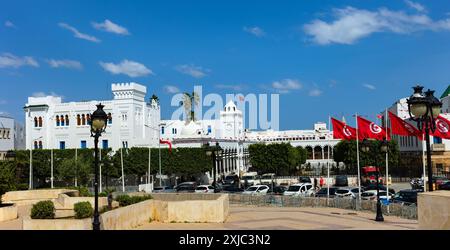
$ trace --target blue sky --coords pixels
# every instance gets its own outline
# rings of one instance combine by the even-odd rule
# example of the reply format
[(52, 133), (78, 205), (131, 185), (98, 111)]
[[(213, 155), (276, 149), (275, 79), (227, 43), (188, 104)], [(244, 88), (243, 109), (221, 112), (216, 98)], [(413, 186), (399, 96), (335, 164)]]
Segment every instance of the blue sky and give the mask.
[(175, 108), (169, 106), (174, 91), (192, 91), (194, 85), (203, 85), (203, 95), (210, 93), (226, 94), (231, 93), (280, 93), (280, 129), (309, 129), (315, 121), (327, 121), (329, 113), (339, 118), (345, 115), (348, 121), (352, 120), (351, 115), (356, 112), (367, 115), (369, 119), (375, 120), (375, 115), (398, 99), (412, 94), (411, 86), (418, 83), (435, 90), (439, 96), (450, 82), (450, 3), (440, 0), (428, 1), (184, 1), (25, 1), (0, 1), (0, 112), (5, 112), (23, 121), (23, 108), (28, 96), (48, 94), (62, 95), (65, 101), (98, 100), (111, 99), (110, 83), (136, 81), (148, 87), (149, 96), (154, 93), (160, 96), (163, 118), (169, 119)]

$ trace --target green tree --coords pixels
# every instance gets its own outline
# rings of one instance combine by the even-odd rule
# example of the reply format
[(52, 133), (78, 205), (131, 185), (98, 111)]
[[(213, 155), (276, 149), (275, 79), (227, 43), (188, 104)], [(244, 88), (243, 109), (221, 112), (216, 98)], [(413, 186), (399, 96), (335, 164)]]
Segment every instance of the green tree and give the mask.
[(185, 109), (187, 120), (186, 122), (193, 121), (195, 121), (196, 120), (195, 115), (195, 106), (198, 106), (200, 99), (199, 94), (195, 92), (189, 93), (185, 92), (184, 94), (183, 92), (183, 105)]

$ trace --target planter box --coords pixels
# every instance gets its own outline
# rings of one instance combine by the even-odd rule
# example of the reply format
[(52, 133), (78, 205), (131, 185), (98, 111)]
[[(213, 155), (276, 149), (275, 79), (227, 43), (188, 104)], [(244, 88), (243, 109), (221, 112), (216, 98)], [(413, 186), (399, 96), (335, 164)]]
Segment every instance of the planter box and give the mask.
[(70, 193), (76, 196), (80, 193), (76, 190), (62, 189), (43, 189), (39, 190), (14, 191), (8, 192), (1, 196), (2, 202), (7, 203), (14, 203), (18, 205), (27, 205), (34, 204), (40, 201), (47, 200), (51, 200), (53, 201), (58, 198), (60, 194), (66, 193)]
[(432, 192), (418, 193), (418, 217), (419, 229), (424, 229), (443, 230), (441, 229), (450, 230), (450, 191), (436, 191)]
[(18, 216), (17, 206), (16, 204), (12, 204), (8, 205), (6, 204), (2, 204), (4, 205), (0, 205), (0, 222), (4, 221), (13, 220), (17, 218)]
[(29, 217), (23, 219), (23, 230), (92, 230), (92, 218), (82, 219), (32, 219)]

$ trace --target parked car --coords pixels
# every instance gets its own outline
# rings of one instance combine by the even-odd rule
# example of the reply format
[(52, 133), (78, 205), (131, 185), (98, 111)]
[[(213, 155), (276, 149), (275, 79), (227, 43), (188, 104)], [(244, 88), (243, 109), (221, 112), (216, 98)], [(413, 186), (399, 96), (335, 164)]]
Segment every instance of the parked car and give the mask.
[(346, 175), (338, 175), (337, 177), (336, 175), (335, 182), (335, 186), (340, 187), (344, 187), (348, 186), (348, 179)]
[(392, 200), (393, 203), (399, 203), (407, 205), (414, 204), (418, 203), (417, 202), (417, 194), (421, 191), (415, 190), (402, 190), (397, 193), (394, 196)]
[[(328, 193), (328, 188), (322, 188), (316, 193), (316, 197), (327, 197)], [(329, 197), (333, 198), (334, 197), (335, 197), (336, 190), (339, 188), (334, 187), (330, 187), (329, 190)]]
[(289, 187), (283, 186), (279, 185), (281, 186), (276, 186), (272, 188), (273, 187), (269, 187), (268, 195), (269, 194), (278, 195), (282, 195), (288, 188)]
[(172, 187), (168, 186), (158, 186), (153, 188), (153, 193), (162, 193), (171, 192), (175, 192), (175, 191)]
[(309, 177), (301, 176), (303, 177), (299, 177), (299, 183), (312, 183), (311, 180), (311, 178)]
[(197, 187), (197, 183), (195, 182), (185, 182), (176, 186), (176, 192), (195, 192), (195, 191)]
[[(371, 184), (365, 187), (364, 188), (365, 191), (372, 190), (377, 190), (377, 186), (376, 183), (372, 183), (374, 184)], [(381, 184), (379, 184), (379, 189), (380, 191), (384, 190), (384, 191), (386, 190), (386, 186), (385, 186)], [(389, 188), (389, 192), (395, 194), (395, 190), (391, 188)]]
[(290, 186), (289, 187), (283, 194), (283, 195), (288, 196), (299, 196), (310, 197), (315, 195), (315, 191), (313, 185), (310, 183), (300, 183), (298, 184), (294, 184)]
[(255, 185), (259, 184), (259, 180), (258, 177), (257, 172), (249, 172), (244, 174), (243, 174), (241, 179), (240, 182), (241, 186), (246, 187)]
[(227, 193), (240, 193), (244, 191), (244, 189), (242, 189), (242, 188), (231, 185), (226, 185), (228, 186), (223, 186), (222, 192)]
[[(377, 198), (377, 191), (375, 190), (368, 190), (370, 191), (366, 191), (361, 194), (361, 199), (364, 200), (376, 200)], [(385, 191), (381, 191), (379, 192), (380, 198), (380, 200), (387, 200), (387, 192)], [(392, 199), (394, 195), (393, 193), (389, 193), (389, 197), (390, 201)]]
[(239, 176), (235, 174), (231, 174), (233, 175), (229, 175), (225, 177), (224, 181), (224, 185), (233, 185), (238, 186), (239, 184)]
[(439, 186), (439, 189), (442, 190), (450, 190), (450, 181), (448, 181), (444, 183)]
[(433, 179), (433, 183), (435, 183), (435, 189), (439, 187), (443, 184), (449, 181), (449, 179), (447, 177), (443, 176), (436, 176), (431, 179)]
[(195, 189), (195, 193), (214, 193), (214, 187), (210, 185), (200, 185)]
[(263, 195), (268, 193), (269, 187), (266, 185), (257, 185), (247, 188), (243, 193), (243, 194), (250, 195)]
[[(338, 188), (335, 193), (335, 197), (340, 198), (357, 198), (359, 193), (359, 188), (349, 187), (341, 187), (343, 188)], [(365, 190), (361, 189), (361, 193), (362, 192)]]

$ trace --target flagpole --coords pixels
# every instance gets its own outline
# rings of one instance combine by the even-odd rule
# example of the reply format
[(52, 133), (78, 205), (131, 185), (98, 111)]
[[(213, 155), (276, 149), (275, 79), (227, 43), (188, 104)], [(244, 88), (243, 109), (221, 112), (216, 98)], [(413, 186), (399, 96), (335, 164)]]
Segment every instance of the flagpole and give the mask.
[(424, 143), (423, 143), (425, 139), (425, 136), (423, 132), (422, 135), (422, 139), (421, 143), (422, 147), (422, 154), (423, 176), (423, 184), (424, 192), (426, 192), (426, 173), (425, 160), (425, 156)]
[[(389, 177), (388, 173), (389, 169), (388, 158), (388, 150), (386, 150), (386, 186), (387, 204), (388, 204), (387, 209), (388, 214), (389, 212)], [(385, 110), (385, 122), (386, 138), (386, 142), (388, 139), (388, 124), (387, 120), (388, 118), (387, 107)], [(389, 149), (389, 147), (386, 148)]]
[(355, 113), (356, 125), (356, 138), (357, 156), (357, 164), (358, 182), (358, 192), (359, 190), (358, 201), (360, 205), (361, 203), (361, 184), (360, 169), (359, 152), (359, 134), (358, 119), (358, 115), (359, 114)]
[[(327, 170), (327, 207), (329, 204), (329, 189), (330, 171), (330, 165), (329, 167), (330, 159), (330, 138), (328, 141), (328, 153)], [(328, 124), (329, 130), (331, 133), (331, 116), (329, 115), (328, 120)]]

